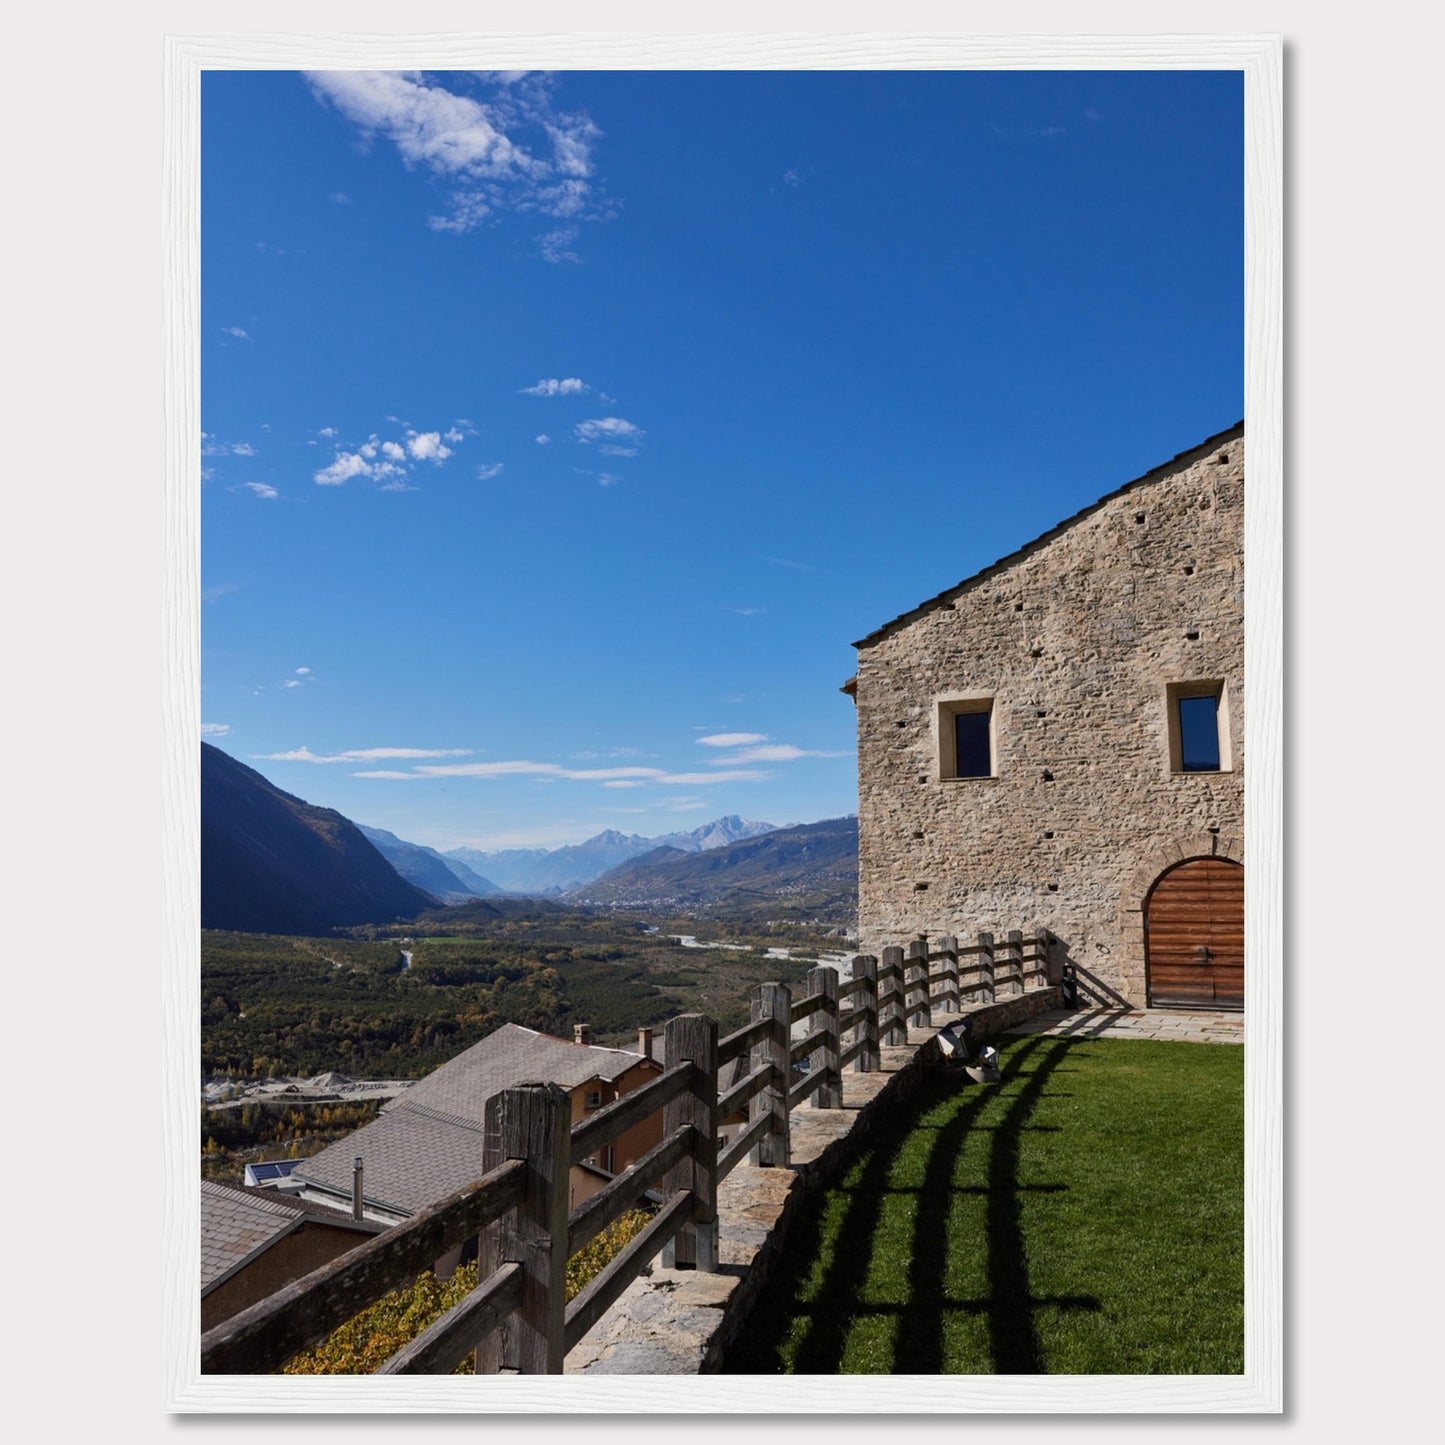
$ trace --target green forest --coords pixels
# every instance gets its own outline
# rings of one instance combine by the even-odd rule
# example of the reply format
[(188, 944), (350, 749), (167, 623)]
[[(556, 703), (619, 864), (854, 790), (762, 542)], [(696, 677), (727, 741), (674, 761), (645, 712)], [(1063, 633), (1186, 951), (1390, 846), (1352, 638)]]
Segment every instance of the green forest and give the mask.
[(725, 1032), (746, 1022), (750, 991), (761, 981), (802, 982), (808, 965), (764, 956), (768, 945), (825, 950), (837, 944), (795, 927), (736, 940), (751, 945), (746, 951), (682, 949), (667, 932), (703, 932), (698, 922), (665, 923), (655, 932), (642, 920), (531, 903), (498, 917), (470, 917), (466, 908), (443, 910), (391, 929), (361, 928), (332, 939), (203, 931), (201, 951), (202, 1074), (263, 1078), (337, 1071), (358, 1078), (419, 1078), (508, 1021), (570, 1039), (574, 1023), (591, 1024), (597, 1042), (619, 1044), (681, 1012), (709, 1012)]

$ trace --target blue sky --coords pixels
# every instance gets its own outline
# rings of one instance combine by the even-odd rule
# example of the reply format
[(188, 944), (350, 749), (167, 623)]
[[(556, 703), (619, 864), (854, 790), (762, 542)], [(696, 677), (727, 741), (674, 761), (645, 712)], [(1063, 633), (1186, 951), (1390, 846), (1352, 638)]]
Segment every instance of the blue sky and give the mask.
[(837, 689), (855, 668), (852, 641), (1242, 416), (1242, 82), (1235, 72), (594, 72), (500, 75), (238, 72), (205, 75), (202, 122), (202, 708), (204, 736), (299, 796), (436, 847), (558, 846), (606, 828), (657, 835), (733, 812), (782, 824), (856, 809), (853, 706)]

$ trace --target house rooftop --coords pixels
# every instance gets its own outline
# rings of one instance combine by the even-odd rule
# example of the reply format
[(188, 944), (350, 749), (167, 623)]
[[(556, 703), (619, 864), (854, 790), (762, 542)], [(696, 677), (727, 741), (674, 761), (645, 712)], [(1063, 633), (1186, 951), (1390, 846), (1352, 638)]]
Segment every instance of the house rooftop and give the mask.
[[(1049, 543), (1111, 501), (1190, 463), (1209, 450), (1243, 435), (1244, 423), (1242, 419), (1233, 426), (1212, 436), (1100, 498), (1018, 549), (887, 622), (853, 644), (857, 648), (867, 647), (877, 642), (898, 626), (912, 621), (948, 601), (965, 590), (1013, 565), (1038, 548)], [(840, 688), (856, 698), (856, 675)]]
[(205, 1181), (201, 1185), (201, 1237), (200, 1266), (202, 1295), (208, 1293), (307, 1221), (337, 1225), (372, 1233), (376, 1231), (375, 1224), (353, 1220), (334, 1211), (261, 1190)]
[(570, 1090), (594, 1078), (610, 1082), (645, 1059), (641, 1053), (574, 1043), (508, 1023), (433, 1072), (384, 1109), (377, 1119), (303, 1162), (290, 1178), (349, 1199), (355, 1158), (362, 1157), (364, 1203), (385, 1211), (409, 1215), (476, 1182), (482, 1175), (484, 1109), (487, 1100), (501, 1090), (527, 1082), (546, 1081)]

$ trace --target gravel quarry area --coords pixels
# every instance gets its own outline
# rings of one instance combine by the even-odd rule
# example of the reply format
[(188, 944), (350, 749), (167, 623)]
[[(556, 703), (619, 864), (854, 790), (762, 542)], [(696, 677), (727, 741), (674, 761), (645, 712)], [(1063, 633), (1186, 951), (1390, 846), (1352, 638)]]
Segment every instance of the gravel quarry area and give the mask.
[(218, 1077), (207, 1080), (202, 1085), (202, 1104), (211, 1108), (237, 1107), (249, 1103), (287, 1103), (361, 1102), (394, 1098), (409, 1088), (413, 1080), (356, 1080), (332, 1071), (309, 1078), (293, 1076), (262, 1080), (237, 1079)]

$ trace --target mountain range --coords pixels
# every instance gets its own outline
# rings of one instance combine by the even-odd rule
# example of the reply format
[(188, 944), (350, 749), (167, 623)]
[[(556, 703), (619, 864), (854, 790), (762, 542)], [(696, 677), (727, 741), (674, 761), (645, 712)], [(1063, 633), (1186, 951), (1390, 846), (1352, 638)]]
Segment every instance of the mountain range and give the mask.
[(210, 744), (201, 743), (201, 927), (247, 932), (301, 934), (328, 932), (332, 927), (394, 920), (434, 906), (433, 900), (404, 879), (352, 822), (334, 810), (316, 807), (280, 790), (261, 775)]
[(478, 897), (493, 896), (504, 891), (501, 887), (475, 872), (460, 859), (444, 857), (433, 848), (409, 842), (386, 830), (358, 825), (362, 833), (403, 878), (447, 904), (469, 902)]
[(760, 904), (776, 916), (792, 911), (852, 918), (856, 910), (858, 838), (858, 820), (852, 816), (781, 829), (715, 849), (687, 852), (668, 846), (657, 847), (563, 895), (563, 902), (584, 905), (634, 908), (657, 911), (730, 914), (755, 911)]
[[(444, 905), (465, 905), (469, 917), (498, 915), (489, 899), (506, 892), (556, 897), (561, 903), (760, 917), (850, 918), (856, 909), (857, 821), (852, 817), (781, 829), (729, 815), (691, 831), (650, 838), (608, 830), (580, 844), (552, 850), (508, 850), (487, 854), (461, 848), (445, 855), (379, 828), (361, 828), (334, 810), (318, 807), (287, 793), (211, 744), (201, 744), (201, 927), (258, 933), (323, 934), (337, 927), (408, 920)], [(484, 876), (472, 862), (488, 865)]]
[(606, 830), (581, 843), (553, 849), (512, 849), (490, 852), (460, 847), (439, 855), (449, 863), (457, 861), (477, 871), (506, 891), (534, 895), (555, 895), (574, 890), (622, 864), (663, 847), (689, 854), (712, 850), (776, 831), (775, 825), (727, 815), (692, 830), (651, 837)]

